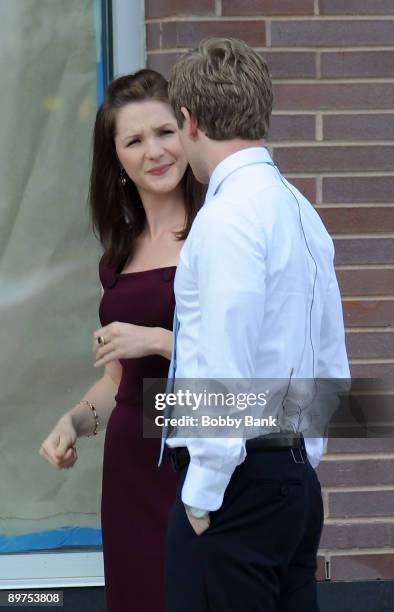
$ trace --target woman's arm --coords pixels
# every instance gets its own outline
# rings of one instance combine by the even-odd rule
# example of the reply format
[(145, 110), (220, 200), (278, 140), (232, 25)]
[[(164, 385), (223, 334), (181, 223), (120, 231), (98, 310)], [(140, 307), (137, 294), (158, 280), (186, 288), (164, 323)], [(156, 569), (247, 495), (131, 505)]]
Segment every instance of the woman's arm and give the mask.
[[(117, 322), (114, 322), (95, 331), (93, 335), (93, 350), (96, 354), (96, 360), (94, 366), (99, 367), (106, 366), (110, 364), (116, 364), (116, 369), (111, 369), (113, 379), (121, 376), (121, 367), (119, 359), (138, 358), (151, 355), (161, 355), (170, 361), (172, 352), (172, 331), (159, 327), (149, 327)], [(99, 337), (104, 338), (105, 345), (100, 345), (97, 341)], [(101, 284), (101, 297), (104, 293), (103, 286)]]
[(160, 355), (164, 357), (169, 360), (171, 360), (172, 347), (173, 331), (158, 327), (156, 328), (152, 328), (151, 345), (151, 355)]
[[(100, 367), (119, 359), (133, 359), (153, 355), (160, 355), (170, 360), (172, 348), (172, 331), (159, 327), (149, 327), (120, 322), (114, 322), (106, 326), (97, 330), (94, 334), (93, 349), (96, 354), (96, 358), (95, 367)], [(98, 344), (97, 340), (101, 337), (104, 339), (104, 344)]]
[[(106, 365), (104, 374), (86, 393), (80, 400), (86, 400), (93, 404), (96, 410), (99, 421), (99, 431), (105, 429), (112, 411), (115, 405), (115, 398), (120, 382), (122, 371), (122, 365), (116, 360)], [(70, 421), (74, 427), (78, 437), (89, 435), (93, 432), (95, 425), (95, 419), (92, 411), (87, 404), (78, 404), (62, 416), (60, 421)]]
[[(69, 468), (73, 466), (77, 460), (77, 453), (75, 445), (77, 438), (92, 434), (96, 424), (93, 412), (88, 404), (79, 403), (61, 417), (41, 445), (39, 452), (41, 457), (59, 469)], [(92, 386), (82, 399), (87, 400), (95, 406), (99, 422), (99, 430), (105, 429), (115, 404), (115, 399), (121, 375), (121, 365), (114, 361), (106, 367), (103, 377)]]
[[(79, 402), (59, 419), (40, 447), (39, 454), (47, 461), (60, 469), (72, 467), (77, 460), (77, 454), (75, 444), (78, 437), (91, 435), (95, 429), (96, 422), (93, 412), (88, 404)], [(104, 375), (95, 383), (91, 387), (81, 399), (90, 403), (95, 407), (99, 423), (99, 430), (105, 429), (115, 404), (115, 399), (121, 378), (122, 372), (122, 366), (116, 359), (106, 365)], [(103, 295), (103, 287), (100, 291)]]

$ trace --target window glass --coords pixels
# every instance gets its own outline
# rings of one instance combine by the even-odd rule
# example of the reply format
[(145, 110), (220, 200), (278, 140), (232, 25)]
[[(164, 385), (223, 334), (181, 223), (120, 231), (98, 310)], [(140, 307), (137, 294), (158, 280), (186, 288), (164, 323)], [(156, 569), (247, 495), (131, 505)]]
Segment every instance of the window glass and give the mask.
[(101, 547), (100, 514), (103, 435), (77, 440), (78, 461), (71, 470), (59, 470), (40, 458), (39, 447), (60, 416), (74, 405), (101, 373), (93, 368), (92, 332), (100, 326), (97, 313), (100, 294), (97, 266), (100, 250), (89, 226), (87, 200), (92, 128), (97, 107), (101, 100), (106, 79), (103, 43), (103, 2), (90, 0), (0, 0), (0, 74), (2, 86), (0, 122), (0, 291), (0, 459), (0, 553), (75, 547)]

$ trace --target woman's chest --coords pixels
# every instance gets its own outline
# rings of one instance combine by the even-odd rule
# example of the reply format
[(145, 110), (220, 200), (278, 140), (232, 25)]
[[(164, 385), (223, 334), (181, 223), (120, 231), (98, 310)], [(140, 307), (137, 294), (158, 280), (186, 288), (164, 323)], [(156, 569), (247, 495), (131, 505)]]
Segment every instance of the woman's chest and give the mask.
[(173, 280), (175, 269), (163, 269), (156, 272), (153, 270), (142, 273), (119, 275), (115, 284), (111, 287), (104, 288), (104, 293), (100, 303), (99, 310), (100, 321), (103, 326), (115, 321), (123, 322), (138, 325), (172, 329), (175, 300), (173, 288)]

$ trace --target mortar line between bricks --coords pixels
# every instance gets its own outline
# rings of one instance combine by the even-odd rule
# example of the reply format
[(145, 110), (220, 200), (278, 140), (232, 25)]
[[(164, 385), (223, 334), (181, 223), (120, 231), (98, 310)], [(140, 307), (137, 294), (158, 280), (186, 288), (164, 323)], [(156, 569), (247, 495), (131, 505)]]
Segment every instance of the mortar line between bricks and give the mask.
[(384, 460), (394, 460), (394, 452), (375, 452), (371, 453), (367, 452), (360, 452), (358, 453), (337, 453), (334, 455), (323, 455), (321, 461), (325, 463), (339, 462), (350, 461), (356, 461), (377, 460), (375, 459)]
[(374, 524), (372, 525), (383, 524), (394, 524), (394, 516), (363, 517), (349, 517), (345, 516), (333, 517), (329, 517), (325, 518), (325, 525), (339, 525), (343, 526), (344, 524), (349, 525), (367, 525)]
[[(315, 113), (319, 112), (324, 116), (351, 115), (363, 116), (361, 115), (387, 115), (385, 114), (394, 115), (394, 110), (388, 109), (360, 109), (362, 110), (354, 109), (332, 110), (326, 109), (320, 109)], [(314, 113), (313, 111), (303, 110), (274, 110), (272, 114), (274, 116), (279, 116), (306, 115), (313, 115)]]
[(352, 365), (368, 365), (393, 364), (394, 366), (394, 359), (390, 358), (386, 359), (387, 358), (381, 358), (377, 359), (371, 358), (353, 358), (349, 359), (349, 364)]
[[(314, 81), (313, 81), (312, 77), (306, 77), (302, 79), (306, 83), (311, 84), (315, 82), (318, 84), (345, 84), (349, 83), (351, 85), (355, 84), (376, 83), (392, 83), (394, 78), (393, 76), (364, 75), (355, 76), (348, 74), (338, 75), (332, 77), (323, 75)], [(287, 77), (286, 79), (282, 79), (283, 81), (287, 80), (289, 84), (294, 82), (298, 85), (297, 78)], [(279, 82), (279, 78), (272, 80), (276, 83)]]
[[(325, 22), (329, 21), (333, 22), (342, 21), (352, 21), (356, 22), (367, 21), (394, 21), (394, 14), (382, 15), (324, 15), (318, 14), (320, 15), (291, 15), (287, 16), (283, 15), (276, 16), (274, 15), (270, 15), (271, 19), (277, 22), (286, 22), (290, 21), (298, 22), (302, 21), (307, 22), (311, 21), (316, 22)], [(259, 14), (254, 17), (261, 18), (265, 18)], [(234, 17), (238, 19), (242, 19), (245, 17)], [(232, 15), (230, 19), (234, 19)]]
[(383, 109), (347, 109), (339, 110), (319, 109), (317, 110), (274, 110), (272, 114), (274, 116), (310, 116), (316, 113), (320, 113), (324, 116), (329, 116), (354, 115), (358, 117), (365, 115), (394, 115), (394, 110), (388, 109), (387, 110)]
[(372, 239), (377, 239), (394, 238), (394, 233), (353, 233), (347, 234), (343, 233), (339, 234), (335, 233), (331, 233), (331, 237), (337, 240)]
[(315, 126), (315, 132), (316, 130), (315, 137), (315, 141), (319, 141), (319, 142), (324, 140), (323, 135), (323, 120), (322, 115), (319, 111), (315, 116), (316, 123)]
[(324, 521), (325, 523), (327, 519), (329, 514), (329, 497), (327, 492), (323, 489), (322, 490), (322, 494), (324, 513)]
[(349, 295), (342, 295), (342, 302), (392, 302), (394, 299), (394, 294), (390, 294), (388, 295)]
[(342, 296), (342, 301), (346, 302), (347, 301), (361, 301), (359, 300), (366, 301), (393, 301), (394, 299), (394, 294), (389, 294), (387, 295), (382, 295), (366, 296), (362, 295), (346, 296)]
[(383, 83), (390, 84), (394, 83), (394, 77), (353, 77), (354, 78), (347, 76), (343, 77), (329, 78), (325, 77), (320, 79), (306, 78), (273, 78), (273, 83), (277, 85), (326, 85), (351, 84), (349, 85), (358, 84), (369, 84)]
[(329, 53), (348, 52), (361, 52), (384, 51), (394, 51), (394, 45), (364, 45), (354, 46), (350, 45), (346, 46), (331, 45), (325, 46), (312, 45), (308, 46), (283, 46), (275, 46), (269, 49), (265, 47), (255, 46), (254, 48), (260, 52), (268, 51), (283, 52), (289, 51), (294, 52), (314, 52), (318, 50), (321, 52)]
[(182, 53), (187, 51), (189, 49), (185, 48), (164, 48), (158, 49), (160, 48), (155, 48), (153, 49), (148, 49), (147, 52), (148, 55), (156, 55), (173, 54)]
[[(392, 397), (394, 394), (394, 390), (364, 390), (363, 391), (358, 393), (357, 395), (358, 397), (373, 396), (371, 397), (380, 396), (385, 396)], [(327, 453), (330, 454), (336, 454), (334, 453)], [(393, 485), (394, 487), (394, 483), (393, 481)], [(379, 452), (381, 451), (376, 451)]]
[(335, 270), (384, 270), (388, 269), (390, 270), (394, 270), (394, 264), (392, 263), (385, 264), (385, 263), (361, 263), (357, 264), (339, 264), (335, 265)]
[(322, 79), (321, 64), (321, 54), (320, 50), (317, 50), (315, 56), (315, 68), (316, 78), (317, 80), (321, 80)]
[[(390, 301), (390, 302), (394, 301), (394, 294), (385, 296), (377, 295), (370, 296), (372, 295), (365, 296), (367, 295), (341, 295), (342, 302), (353, 302), (357, 301), (368, 302), (379, 302)], [(342, 293), (346, 292), (345, 288)]]
[(323, 181), (322, 176), (318, 175), (317, 177), (316, 175), (316, 184), (315, 182), (316, 190), (316, 205), (320, 205), (322, 203), (323, 199)]
[(298, 147), (302, 148), (315, 146), (313, 147), (345, 147), (352, 146), (356, 147), (361, 146), (383, 146), (392, 147), (394, 144), (394, 139), (386, 140), (352, 140), (342, 141), (334, 140), (305, 140), (301, 141), (287, 140), (274, 141), (274, 140), (269, 141), (270, 146), (277, 148), (291, 147), (292, 148)]
[(345, 331), (348, 333), (355, 333), (359, 334), (364, 333), (390, 333), (394, 332), (394, 327), (392, 326), (380, 327), (369, 326), (371, 327), (353, 327), (351, 328), (345, 327)]
[[(296, 141), (270, 141), (269, 143), (271, 147), (279, 149), (280, 148), (304, 148), (311, 147), (320, 148), (325, 147), (329, 148), (336, 147), (349, 147), (350, 142), (338, 141), (316, 141), (304, 141), (300, 142)], [(375, 140), (373, 141), (364, 140), (352, 141), (352, 147), (373, 146), (381, 146), (389, 148), (393, 148), (394, 140)]]
[[(323, 47), (312, 46), (304, 47), (297, 46), (287, 47), (273, 47), (269, 48), (257, 45), (252, 47), (259, 52), (273, 52), (276, 54), (289, 52), (294, 53), (301, 52), (315, 52), (318, 50), (321, 52), (329, 52), (334, 53), (341, 52), (356, 52), (385, 51), (394, 51), (394, 45), (378, 46), (362, 46), (354, 47), (350, 46), (346, 47), (331, 46)], [(161, 52), (185, 52), (189, 50), (189, 47), (169, 47), (162, 49), (157, 49), (153, 48), (147, 50), (148, 53)], [(157, 23), (161, 23), (159, 20)]]
[(394, 484), (392, 485), (356, 485), (352, 486), (348, 485), (345, 487), (322, 486), (323, 490), (329, 493), (350, 493), (361, 492), (359, 493), (372, 492), (388, 491), (394, 492)]
[(325, 201), (324, 203), (320, 203), (315, 205), (315, 209), (337, 209), (341, 210), (343, 209), (362, 208), (366, 208), (371, 209), (371, 213), (375, 208), (387, 208), (389, 209), (394, 207), (394, 203), (380, 203), (374, 201), (370, 203), (359, 203), (355, 202), (347, 203), (332, 203)]
[(366, 15), (342, 15), (336, 16), (308, 15), (300, 16), (294, 15), (284, 16), (268, 15), (263, 13), (254, 15), (220, 15), (174, 15), (163, 17), (147, 18), (144, 23), (173, 22), (188, 22), (192, 21), (205, 22), (225, 22), (250, 22), (268, 19), (277, 22), (324, 22), (324, 26), (328, 22), (373, 22), (377, 21), (394, 22), (394, 15), (378, 15), (374, 16)]
[(394, 264), (339, 264), (334, 266), (336, 270), (374, 270), (394, 270)]
[[(324, 171), (319, 170), (319, 174), (324, 178), (352, 178), (365, 177), (369, 178), (378, 177), (390, 177), (394, 176), (394, 172), (386, 171), (366, 171), (362, 172), (350, 171), (346, 171), (342, 172), (338, 171), (334, 172)], [(286, 176), (294, 178), (317, 178), (317, 173), (306, 173), (304, 172), (299, 174), (295, 172), (284, 173)]]
[(267, 19), (265, 23), (266, 42), (266, 46), (267, 48), (271, 48), (272, 44), (271, 43), (271, 20), (269, 19)]
[(358, 295), (346, 296), (342, 296), (342, 302), (361, 302), (359, 301), (366, 302), (392, 302), (394, 299), (394, 294), (392, 295), (376, 295), (372, 296), (368, 295)]
[(337, 549), (335, 548), (320, 548), (319, 551), (319, 555), (328, 555), (332, 559), (333, 556), (346, 556), (353, 555), (351, 556), (372, 555), (380, 555), (385, 554), (390, 555), (394, 555), (394, 551), (393, 548), (362, 548), (364, 549), (356, 548)]
[(215, 13), (215, 16), (220, 17), (222, 16), (222, 0), (215, 0), (215, 5), (214, 9)]
[(370, 294), (366, 295), (362, 294), (350, 294), (346, 293), (346, 287), (342, 292), (342, 297), (341, 295), (342, 302), (365, 301), (375, 302), (390, 301), (394, 301), (394, 293), (390, 293), (382, 295), (378, 294)]
[(314, 52), (318, 51), (324, 53), (336, 53), (375, 52), (380, 52), (385, 51), (390, 52), (394, 52), (394, 45), (380, 45), (367, 44), (358, 46), (347, 45), (349, 46), (332, 45), (322, 46), (316, 45), (300, 46), (302, 45), (295, 46), (275, 45), (269, 49), (265, 47), (259, 46), (254, 47), (258, 52), (272, 51), (276, 53), (292, 52)]
[(281, 145), (286, 146), (292, 145), (297, 146), (303, 145), (304, 146), (313, 146), (318, 143), (322, 145), (349, 146), (386, 146), (384, 145), (392, 146), (394, 143), (394, 139), (378, 140), (366, 140), (354, 139), (348, 138), (350, 139), (334, 140), (327, 140), (323, 139), (319, 140), (307, 140), (303, 139), (297, 140), (267, 140), (272, 147), (277, 147)]
[(271, 49), (261, 46), (256, 46), (255, 48), (260, 51), (273, 51), (276, 53), (284, 53), (287, 51), (301, 52), (310, 51), (317, 51), (325, 53), (336, 53), (340, 52), (345, 54), (359, 52), (379, 52), (383, 51), (390, 52), (394, 52), (394, 45), (382, 45), (366, 44), (364, 45), (349, 45), (345, 46), (337, 45), (279, 45), (275, 46)]

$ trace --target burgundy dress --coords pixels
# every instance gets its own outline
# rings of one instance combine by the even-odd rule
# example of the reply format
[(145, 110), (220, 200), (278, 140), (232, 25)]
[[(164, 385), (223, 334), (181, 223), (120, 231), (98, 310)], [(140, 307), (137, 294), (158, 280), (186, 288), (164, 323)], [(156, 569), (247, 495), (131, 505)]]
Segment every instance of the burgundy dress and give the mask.
[[(157, 466), (160, 449), (160, 439), (144, 438), (142, 428), (142, 400), (143, 378), (167, 378), (169, 361), (160, 355), (140, 358), (121, 360), (123, 370), (114, 408), (106, 429), (104, 449), (101, 510), (106, 599), (108, 612), (163, 612), (165, 608), (164, 567), (165, 541), (168, 511), (175, 498), (177, 479), (165, 455), (161, 468)], [(99, 313), (102, 327), (116, 321), (146, 326), (157, 326), (171, 330), (175, 305), (173, 283), (176, 267), (171, 267), (121, 274), (108, 266), (102, 257), (99, 267), (99, 273), (104, 292), (100, 305)]]

